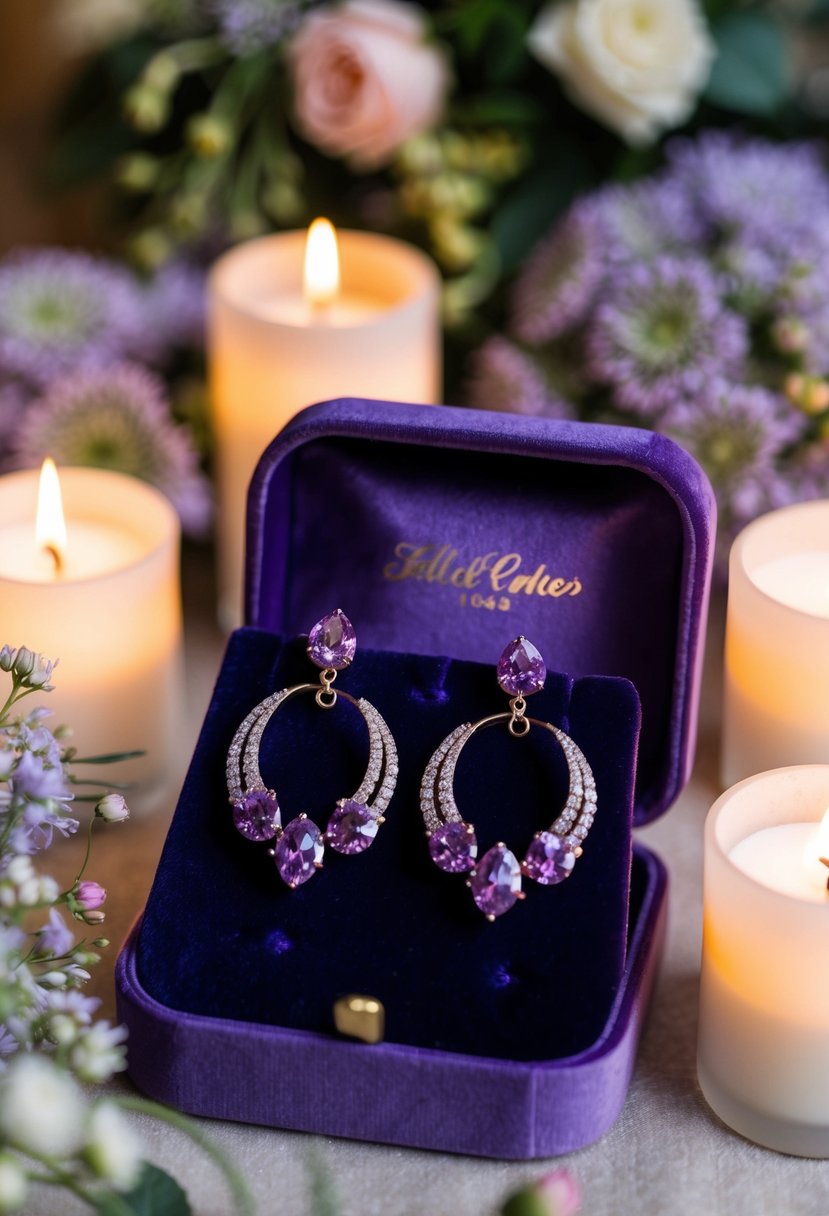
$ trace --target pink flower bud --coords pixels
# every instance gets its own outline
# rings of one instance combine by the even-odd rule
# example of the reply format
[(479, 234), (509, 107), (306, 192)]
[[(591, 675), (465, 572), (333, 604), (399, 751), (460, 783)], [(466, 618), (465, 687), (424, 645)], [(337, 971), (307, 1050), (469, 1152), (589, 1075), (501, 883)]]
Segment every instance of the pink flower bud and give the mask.
[(575, 1216), (581, 1205), (581, 1193), (579, 1185), (575, 1178), (565, 1169), (557, 1169), (545, 1175), (534, 1183), (523, 1188), (511, 1196), (501, 1208), (502, 1216)]
[(580, 1187), (574, 1176), (564, 1169), (556, 1169), (543, 1177), (536, 1183), (536, 1192), (544, 1200), (549, 1216), (574, 1216), (581, 1206), (581, 1194)]
[(79, 884), (75, 896), (79, 908), (84, 911), (90, 911), (98, 909), (102, 906), (106, 898), (106, 891), (99, 883), (92, 881), (84, 881)]

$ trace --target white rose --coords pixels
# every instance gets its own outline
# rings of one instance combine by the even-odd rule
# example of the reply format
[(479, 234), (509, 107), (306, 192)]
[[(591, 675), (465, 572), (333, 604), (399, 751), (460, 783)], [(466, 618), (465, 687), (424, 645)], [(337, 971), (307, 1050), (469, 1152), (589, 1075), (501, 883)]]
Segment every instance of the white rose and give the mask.
[(296, 125), (309, 142), (332, 155), (347, 157), (357, 169), (371, 169), (388, 162), (402, 142), (435, 124), (441, 113), (450, 75), (442, 52), (424, 42), (424, 16), (419, 6), (394, 0), (347, 0), (344, 4), (312, 10), (291, 43), (288, 55), (293, 77)]
[(570, 0), (566, 3), (550, 5), (541, 12), (529, 34), (528, 46), (537, 59), (561, 78), (573, 101), (633, 145), (651, 143), (660, 130), (677, 126), (688, 117), (708, 76), (715, 50), (696, 0)]

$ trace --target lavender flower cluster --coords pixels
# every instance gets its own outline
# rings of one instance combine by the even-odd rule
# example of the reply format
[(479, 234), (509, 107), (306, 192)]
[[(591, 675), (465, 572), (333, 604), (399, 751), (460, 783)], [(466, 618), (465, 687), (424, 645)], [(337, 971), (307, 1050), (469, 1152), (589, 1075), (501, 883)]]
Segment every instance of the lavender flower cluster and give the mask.
[(664, 432), (690, 450), (708, 472), (720, 503), (723, 542), (756, 514), (788, 502), (829, 495), (829, 178), (816, 147), (804, 144), (777, 145), (724, 132), (709, 132), (668, 146), (665, 170), (629, 186), (612, 185), (576, 202), (531, 255), (514, 287), (507, 333), (490, 338), (474, 357), (470, 386), (472, 405), (531, 414), (631, 423)]
[(206, 529), (210, 515), (210, 494), (189, 429), (173, 421), (167, 390), (159, 374), (181, 348), (201, 343), (203, 323), (203, 274), (187, 265), (171, 263), (145, 285), (116, 262), (80, 252), (51, 248), (16, 251), (0, 263), (0, 470), (36, 466), (49, 454), (61, 465), (87, 465), (124, 471), (156, 485), (176, 506), (186, 531), (197, 535)]
[[(77, 942), (62, 912), (91, 927), (103, 924), (106, 892), (98, 882), (83, 879), (83, 869), (69, 890), (62, 890), (54, 878), (36, 868), (33, 858), (52, 844), (55, 833), (66, 837), (75, 833), (80, 824), (73, 814), (73, 780), (63, 746), (44, 723), (50, 712), (41, 705), (20, 716), (14, 711), (19, 701), (33, 693), (49, 692), (55, 664), (24, 647), (15, 650), (6, 645), (0, 649), (0, 672), (8, 676), (12, 687), (0, 709), (0, 1022), (0, 1076), (10, 1055), (49, 1043), (54, 1053), (84, 1081), (103, 1080), (124, 1065), (122, 1042), (126, 1032), (92, 1020), (100, 1001), (84, 996), (80, 989), (89, 978), (88, 967), (99, 960), (92, 946), (107, 944), (102, 940)], [(125, 819), (129, 813), (121, 794), (107, 794), (97, 803), (95, 817), (112, 823)]]
[[(77, 1082), (102, 1082), (124, 1067), (126, 1029), (94, 1018), (101, 1001), (82, 992), (106, 939), (77, 940), (71, 922), (99, 929), (104, 920), (105, 888), (83, 877), (91, 850), (68, 890), (36, 863), (56, 834), (67, 836), (76, 832), (74, 777), (70, 769), (70, 755), (44, 723), (49, 711), (41, 706), (20, 715), (18, 703), (31, 695), (50, 691), (55, 664), (25, 647), (16, 648), (0, 647), (0, 675), (10, 681), (0, 696), (0, 1211), (16, 1211), (24, 1205), (32, 1176), (72, 1190), (77, 1195), (103, 1202), (106, 1192), (130, 1190), (136, 1182), (141, 1168), (140, 1143), (121, 1112), (110, 1099), (87, 1100)], [(121, 822), (130, 813), (122, 796), (109, 793), (98, 800), (92, 821)]]

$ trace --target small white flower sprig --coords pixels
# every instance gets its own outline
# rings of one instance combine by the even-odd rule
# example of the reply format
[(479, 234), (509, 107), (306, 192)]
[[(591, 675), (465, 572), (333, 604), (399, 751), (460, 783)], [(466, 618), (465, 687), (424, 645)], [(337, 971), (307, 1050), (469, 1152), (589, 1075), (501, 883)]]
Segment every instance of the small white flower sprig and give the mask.
[[(158, 1117), (192, 1138), (224, 1172), (234, 1199), (234, 1210), (246, 1216), (254, 1211), (248, 1188), (230, 1161), (182, 1115), (137, 1097), (90, 1097), (80, 1083), (101, 1083), (125, 1067), (126, 1028), (93, 1018), (101, 1002), (81, 992), (108, 939), (78, 940), (63, 915), (95, 928), (103, 923), (106, 891), (98, 882), (86, 878), (95, 823), (120, 823), (130, 816), (122, 793), (77, 793), (74, 787), (105, 784), (75, 775), (73, 765), (110, 763), (138, 753), (81, 758), (43, 724), (49, 711), (39, 706), (23, 716), (16, 712), (19, 702), (31, 694), (49, 692), (56, 663), (27, 648), (0, 648), (0, 671), (11, 678), (11, 689), (0, 710), (0, 1215), (21, 1210), (33, 1182), (66, 1189), (104, 1216), (122, 1216), (151, 1210), (157, 1216), (187, 1216), (191, 1211), (184, 1191), (172, 1177), (143, 1160), (140, 1143), (123, 1110), (130, 1109)], [(35, 866), (33, 858), (51, 845), (55, 833), (71, 836), (80, 826), (72, 811), (84, 803), (93, 803), (83, 863), (68, 889)]]

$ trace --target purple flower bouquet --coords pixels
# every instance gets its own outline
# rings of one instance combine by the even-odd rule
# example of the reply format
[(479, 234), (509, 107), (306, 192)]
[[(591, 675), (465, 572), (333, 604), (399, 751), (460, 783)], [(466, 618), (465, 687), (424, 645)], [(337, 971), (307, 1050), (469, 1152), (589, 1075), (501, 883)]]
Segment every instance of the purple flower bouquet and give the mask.
[(484, 408), (629, 423), (665, 432), (692, 452), (710, 476), (720, 504), (723, 543), (755, 515), (787, 502), (829, 494), (829, 180), (816, 147), (805, 144), (778, 145), (719, 132), (669, 144), (665, 170), (629, 186), (612, 185), (579, 200), (534, 250), (514, 284), (506, 334), (491, 337), (474, 356), (470, 384), (471, 403)]

